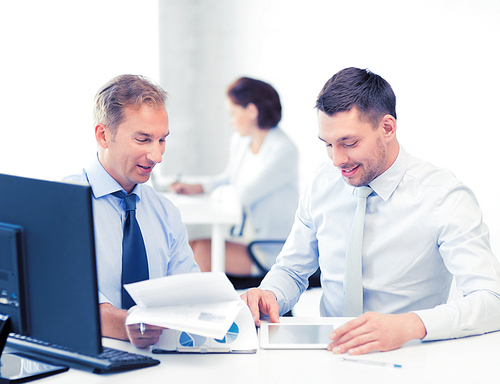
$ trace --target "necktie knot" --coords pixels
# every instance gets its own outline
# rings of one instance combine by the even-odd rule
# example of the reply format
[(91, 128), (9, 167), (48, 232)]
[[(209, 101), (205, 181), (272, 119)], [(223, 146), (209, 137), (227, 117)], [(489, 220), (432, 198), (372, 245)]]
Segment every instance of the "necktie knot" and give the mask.
[(373, 189), (371, 187), (367, 186), (356, 187), (356, 193), (359, 198), (367, 198), (373, 191)]
[(131, 194), (127, 195), (122, 191), (117, 191), (111, 194), (113, 195), (124, 200), (126, 206), (126, 210), (127, 212), (136, 210), (136, 201), (137, 195), (135, 194)]

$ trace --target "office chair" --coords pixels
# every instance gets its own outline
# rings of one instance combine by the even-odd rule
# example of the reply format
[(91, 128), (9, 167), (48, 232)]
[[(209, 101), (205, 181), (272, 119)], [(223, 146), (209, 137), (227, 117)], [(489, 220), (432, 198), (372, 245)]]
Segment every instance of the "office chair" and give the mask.
[[(266, 273), (269, 271), (260, 261), (258, 255), (263, 252), (271, 252), (277, 257), (285, 242), (284, 240), (257, 240), (249, 243), (246, 249), (249, 257), (259, 270), (260, 274), (256, 276), (241, 276), (226, 274), (228, 278), (236, 289), (247, 289), (259, 286)], [(320, 271), (319, 268), (314, 274), (310, 276), (308, 289), (321, 286), (320, 279)], [(292, 317), (292, 310), (282, 315), (283, 316)]]
[[(269, 270), (259, 259), (259, 254), (264, 252), (273, 254), (277, 257), (285, 242), (284, 240), (257, 240), (249, 243), (246, 248), (248, 256), (260, 271), (259, 275), (253, 276), (243, 276), (227, 274), (228, 278), (232, 283), (236, 289), (246, 289), (259, 286), (265, 275)], [(309, 288), (317, 287), (321, 287), (320, 278), (320, 270), (318, 269), (309, 279)]]

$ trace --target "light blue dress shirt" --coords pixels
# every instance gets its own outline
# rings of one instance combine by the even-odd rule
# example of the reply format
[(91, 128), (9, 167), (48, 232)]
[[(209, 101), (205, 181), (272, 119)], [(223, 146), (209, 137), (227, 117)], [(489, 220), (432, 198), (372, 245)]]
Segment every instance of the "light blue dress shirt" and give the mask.
[[(482, 213), (472, 192), (454, 177), (452, 173), (410, 156), (401, 147), (398, 158), (389, 169), (370, 183), (374, 191), (367, 199), (363, 245), (362, 275), (364, 296), (364, 312), (396, 313), (415, 312), (422, 320), (427, 330), (426, 340), (451, 338), (483, 333), (500, 329), (500, 264), (489, 246), (489, 232), (482, 220)], [(323, 291), (320, 310), (323, 316), (342, 316), (344, 303), (343, 283), (345, 272), (346, 245), (356, 206), (356, 197), (353, 193), (354, 188), (346, 183), (330, 161), (319, 168), (301, 197), (292, 231), (277, 261), (260, 286), (276, 293), (281, 314), (291, 309), (307, 286), (307, 279), (320, 265)], [(447, 303), (453, 276), (464, 298)]]
[[(63, 181), (88, 184), (92, 187), (93, 199), (93, 209), (99, 295), (99, 302), (104, 303), (108, 302), (121, 309), (121, 283), (123, 226), (126, 214), (124, 200), (110, 194), (123, 188), (112, 178), (102, 166), (97, 158), (82, 174), (67, 177)], [(196, 272), (200, 271), (187, 240), (187, 234), (178, 210), (168, 199), (147, 185), (138, 184), (132, 192), (138, 195), (136, 216), (144, 239), (148, 259), (150, 279), (176, 274)]]

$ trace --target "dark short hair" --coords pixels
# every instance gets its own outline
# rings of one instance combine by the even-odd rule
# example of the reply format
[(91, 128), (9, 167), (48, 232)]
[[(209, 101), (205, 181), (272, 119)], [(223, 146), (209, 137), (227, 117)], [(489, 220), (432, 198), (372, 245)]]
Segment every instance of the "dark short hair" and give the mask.
[(258, 112), (257, 125), (262, 129), (268, 129), (277, 126), (282, 116), (282, 109), (279, 96), (276, 90), (269, 84), (262, 81), (246, 77), (241, 77), (228, 87), (227, 93), (228, 97), (234, 104), (239, 105), (245, 108), (250, 103), (254, 104), (257, 108)]
[(94, 112), (94, 121), (95, 125), (101, 123), (105, 125), (115, 134), (117, 128), (122, 122), (124, 118), (123, 110), (126, 108), (138, 109), (144, 104), (156, 109), (165, 108), (167, 93), (159, 86), (146, 77), (138, 75), (134, 75), (125, 74), (116, 77), (107, 82), (97, 93), (95, 97)]
[(362, 69), (351, 67), (340, 71), (328, 80), (319, 94), (316, 103), (316, 108), (329, 116), (339, 112), (349, 111), (352, 107), (356, 107), (375, 127), (381, 119), (386, 114), (392, 115), (396, 120), (396, 97), (389, 83), (380, 76), (366, 69)]

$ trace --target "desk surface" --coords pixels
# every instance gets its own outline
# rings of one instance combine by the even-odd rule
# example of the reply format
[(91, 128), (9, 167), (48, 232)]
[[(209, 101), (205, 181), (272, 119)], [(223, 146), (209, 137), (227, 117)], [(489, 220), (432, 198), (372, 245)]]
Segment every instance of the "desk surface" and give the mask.
[(225, 248), (227, 225), (238, 223), (241, 217), (242, 207), (233, 195), (228, 195), (224, 193), (224, 189), (220, 189), (209, 195), (205, 194), (189, 196), (172, 193), (165, 193), (165, 195), (180, 210), (182, 222), (186, 225), (210, 224), (212, 228), (211, 237), (212, 240), (211, 249), (212, 256), (211, 265), (211, 271), (225, 271)]
[(236, 202), (230, 199), (226, 201), (219, 197), (205, 194), (188, 196), (184, 195), (180, 195), (173, 193), (163, 193), (180, 210), (183, 223), (186, 224), (235, 224), (241, 219), (241, 206)]
[[(159, 366), (123, 373), (99, 375), (73, 369), (61, 374), (36, 381), (36, 383), (84, 384), (101, 383), (197, 383), (236, 383), (240, 384), (277, 383), (406, 383), (456, 383), (500, 383), (500, 331), (484, 335), (459, 339), (434, 342), (413, 341), (394, 351), (379, 353), (374, 353), (356, 358), (366, 360), (401, 364), (403, 368), (395, 368), (344, 362), (339, 357), (325, 350), (259, 350), (254, 354), (231, 355), (227, 354), (187, 354), (151, 355), (162, 362)], [(104, 338), (104, 345), (134, 352), (149, 354), (137, 349), (128, 343)], [(292, 318), (286, 321), (299, 321)]]

